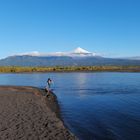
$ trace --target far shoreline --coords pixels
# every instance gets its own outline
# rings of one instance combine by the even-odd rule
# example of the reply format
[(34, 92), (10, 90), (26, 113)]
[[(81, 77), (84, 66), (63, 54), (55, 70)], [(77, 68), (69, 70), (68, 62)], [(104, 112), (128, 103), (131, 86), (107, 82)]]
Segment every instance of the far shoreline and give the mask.
[(3, 73), (69, 73), (78, 72), (76, 73), (81, 72), (94, 72), (92, 73), (97, 72), (138, 72), (136, 73), (140, 72), (140, 66), (64, 66), (66, 67), (62, 66), (46, 67), (30, 67), (8, 66), (0, 66), (0, 74)]

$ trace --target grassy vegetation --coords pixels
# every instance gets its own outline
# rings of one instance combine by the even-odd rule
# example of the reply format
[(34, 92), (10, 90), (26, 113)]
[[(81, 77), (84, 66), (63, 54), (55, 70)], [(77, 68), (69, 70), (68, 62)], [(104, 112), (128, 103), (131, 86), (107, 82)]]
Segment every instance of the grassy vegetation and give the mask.
[(113, 72), (117, 71), (122, 72), (140, 72), (140, 66), (75, 66), (63, 67), (59, 66), (51, 67), (26, 67), (10, 66), (0, 66), (0, 73), (14, 73), (31, 72), (73, 72), (77, 71), (75, 72), (87, 71), (96, 72), (109, 71)]

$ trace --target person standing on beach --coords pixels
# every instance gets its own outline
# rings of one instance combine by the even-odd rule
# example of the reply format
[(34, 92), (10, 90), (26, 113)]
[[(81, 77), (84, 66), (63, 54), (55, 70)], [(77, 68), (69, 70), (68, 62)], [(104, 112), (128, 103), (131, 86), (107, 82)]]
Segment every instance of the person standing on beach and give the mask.
[(51, 88), (52, 80), (49, 78), (48, 77), (47, 84), (48, 89), (50, 89)]

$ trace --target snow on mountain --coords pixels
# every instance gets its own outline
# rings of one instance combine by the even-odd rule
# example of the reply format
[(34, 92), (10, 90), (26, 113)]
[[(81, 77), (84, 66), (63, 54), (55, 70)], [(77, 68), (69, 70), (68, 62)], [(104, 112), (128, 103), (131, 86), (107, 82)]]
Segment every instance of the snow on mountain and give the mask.
[(100, 56), (96, 53), (90, 52), (86, 50), (79, 47), (77, 48), (71, 53), (69, 54), (72, 56), (84, 56), (82, 57), (87, 56)]
[(89, 54), (90, 52), (79, 47), (75, 49), (73, 53), (82, 54)]
[(77, 57), (83, 57), (96, 56), (100, 56), (96, 53), (93, 53), (79, 47), (74, 50), (75, 51), (69, 52), (61, 52), (47, 53), (39, 53), (38, 51), (34, 51), (29, 53), (23, 53), (15, 55), (16, 56), (24, 56), (22, 55), (34, 56), (42, 57), (49, 56), (62, 56)]
[(44, 54), (37, 52), (39, 51), (35, 51), (27, 53), (22, 53), (14, 55), (15, 56), (26, 56), (24, 55), (33, 56), (42, 56)]

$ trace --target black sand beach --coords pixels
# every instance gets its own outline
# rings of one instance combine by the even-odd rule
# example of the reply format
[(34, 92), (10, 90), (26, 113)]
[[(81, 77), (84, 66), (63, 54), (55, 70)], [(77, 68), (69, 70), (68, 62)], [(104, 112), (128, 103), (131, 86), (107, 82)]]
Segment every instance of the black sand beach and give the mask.
[(59, 108), (55, 95), (51, 93), (46, 95), (45, 91), (36, 88), (30, 87), (5, 86), (0, 86), (0, 140), (21, 140), (19, 139), (26, 140), (71, 140), (78, 139), (73, 135), (72, 135), (64, 125), (62, 121), (59, 118)]

